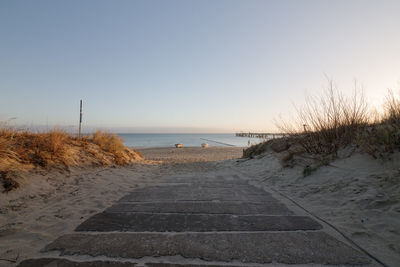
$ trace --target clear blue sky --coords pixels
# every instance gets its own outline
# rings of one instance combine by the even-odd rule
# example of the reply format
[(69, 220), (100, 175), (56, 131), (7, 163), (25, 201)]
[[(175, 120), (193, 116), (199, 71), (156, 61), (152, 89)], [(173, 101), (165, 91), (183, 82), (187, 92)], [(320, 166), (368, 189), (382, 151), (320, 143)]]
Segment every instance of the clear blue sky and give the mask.
[(369, 0), (301, 1), (254, 1), (250, 0), (154, 1), (52, 1), (12, 1), (2, 0), (0, 6), (0, 121), (15, 117), (12, 123), (19, 125), (77, 125), (79, 100), (84, 99), (84, 126), (110, 128), (120, 131), (147, 132), (221, 132), (274, 130), (274, 119), (293, 111), (292, 103), (302, 104), (305, 92), (318, 93), (326, 84), (325, 74), (334, 79), (340, 88), (351, 90), (354, 79), (362, 83), (370, 100), (379, 104), (387, 87), (400, 88), (400, 1)]

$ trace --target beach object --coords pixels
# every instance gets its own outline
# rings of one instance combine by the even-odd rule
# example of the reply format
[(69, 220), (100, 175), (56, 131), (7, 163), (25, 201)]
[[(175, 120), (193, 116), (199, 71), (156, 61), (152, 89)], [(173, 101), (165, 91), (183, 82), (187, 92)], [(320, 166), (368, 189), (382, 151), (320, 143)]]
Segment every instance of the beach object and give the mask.
[(80, 100), (80, 112), (79, 127), (78, 134), (78, 138), (81, 138), (81, 134), (82, 122), (82, 100)]
[(179, 143), (180, 144), (175, 144), (175, 147), (178, 148), (182, 148), (183, 146), (183, 145)]
[(199, 138), (202, 140), (215, 143), (222, 144), (223, 145), (235, 147), (235, 145), (225, 143), (221, 142), (208, 139), (203, 138)]
[(206, 148), (210, 146), (206, 143), (202, 143), (201, 146), (204, 148)]

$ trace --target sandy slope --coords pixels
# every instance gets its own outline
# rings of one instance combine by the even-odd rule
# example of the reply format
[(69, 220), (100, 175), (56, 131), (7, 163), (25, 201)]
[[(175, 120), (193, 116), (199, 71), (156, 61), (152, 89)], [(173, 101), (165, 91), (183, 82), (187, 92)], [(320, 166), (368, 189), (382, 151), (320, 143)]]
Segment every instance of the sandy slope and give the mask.
[(275, 189), (296, 201), (311, 212), (333, 224), (368, 251), (390, 266), (399, 266), (400, 262), (400, 153), (394, 154), (391, 160), (374, 160), (369, 155), (355, 154), (349, 157), (339, 159), (326, 166), (322, 166), (305, 178), (302, 173), (305, 163), (296, 165), (292, 168), (283, 168), (275, 154), (271, 151), (255, 159), (238, 162), (231, 162), (232, 168), (239, 172), (247, 174), (250, 180), (262, 186)]

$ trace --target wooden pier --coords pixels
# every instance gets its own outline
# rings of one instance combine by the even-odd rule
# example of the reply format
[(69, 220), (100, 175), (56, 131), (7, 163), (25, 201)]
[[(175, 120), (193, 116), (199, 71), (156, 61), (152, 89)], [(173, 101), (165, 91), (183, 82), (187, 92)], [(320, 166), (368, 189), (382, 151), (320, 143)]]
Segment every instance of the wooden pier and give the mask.
[(236, 136), (241, 137), (255, 138), (268, 139), (273, 139), (282, 137), (285, 135), (282, 133), (261, 133), (243, 132), (239, 132), (241, 133), (236, 133)]

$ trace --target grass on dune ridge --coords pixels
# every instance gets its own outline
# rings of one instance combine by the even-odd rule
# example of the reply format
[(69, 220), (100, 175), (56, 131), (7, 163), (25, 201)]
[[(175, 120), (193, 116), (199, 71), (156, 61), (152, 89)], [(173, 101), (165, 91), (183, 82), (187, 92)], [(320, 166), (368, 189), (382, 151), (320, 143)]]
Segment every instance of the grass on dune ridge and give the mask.
[(7, 177), (9, 172), (39, 168), (63, 167), (67, 169), (72, 166), (99, 166), (116, 164), (121, 165), (126, 165), (142, 158), (140, 153), (132, 149), (126, 147), (123, 143), (123, 139), (115, 134), (98, 131), (92, 135), (86, 135), (80, 138), (66, 132), (61, 129), (55, 129), (48, 131), (35, 133), (24, 130), (20, 131), (3, 123), (0, 127), (0, 179), (2, 179), (4, 186), (7, 182), (11, 182)]
[(352, 96), (346, 96), (334, 87), (333, 83), (331, 80), (328, 87), (321, 96), (306, 98), (306, 104), (302, 107), (297, 109), (297, 116), (294, 123), (286, 122), (277, 123), (278, 128), (286, 135), (281, 140), (271, 140), (261, 144), (251, 147), (244, 151), (244, 157), (250, 157), (265, 152), (272, 144), (278, 152), (289, 149), (290, 146), (297, 146), (295, 153), (306, 153), (320, 157), (335, 157), (340, 149), (345, 148), (350, 146), (361, 151), (369, 154), (375, 158), (381, 158), (400, 150), (400, 94), (396, 95), (392, 90), (388, 90), (384, 104), (380, 113), (375, 110), (367, 103), (361, 88), (354, 88)]

